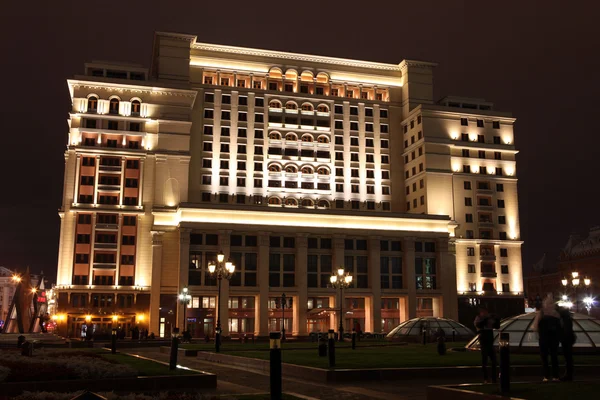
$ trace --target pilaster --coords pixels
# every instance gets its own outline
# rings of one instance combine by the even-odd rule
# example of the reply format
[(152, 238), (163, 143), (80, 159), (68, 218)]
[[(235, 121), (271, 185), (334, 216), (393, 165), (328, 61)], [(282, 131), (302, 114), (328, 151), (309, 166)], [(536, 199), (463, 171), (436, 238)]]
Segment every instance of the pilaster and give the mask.
[(415, 237), (406, 237), (403, 242), (404, 256), (403, 278), (408, 292), (407, 311), (408, 319), (416, 318), (416, 310), (417, 306), (416, 295), (416, 286), (415, 263)]
[(456, 269), (455, 246), (449, 243), (447, 238), (438, 238), (436, 245), (436, 256), (438, 268), (437, 272), (438, 276), (437, 282), (441, 287), (443, 299), (442, 300), (442, 317), (458, 320), (458, 298), (456, 286), (457, 278)]
[(160, 297), (160, 287), (161, 289), (160, 281), (162, 265), (162, 249), (163, 245), (162, 240), (163, 236), (163, 232), (157, 231), (152, 231), (152, 272), (150, 286), (151, 297), (150, 298), (149, 323), (149, 331), (158, 334), (159, 330), (159, 319)]
[(298, 295), (297, 299), (294, 299), (293, 318), (293, 336), (307, 336), (307, 304), (308, 300), (307, 285), (307, 234), (298, 233), (296, 239), (296, 286), (298, 289)]
[(371, 306), (367, 310), (364, 329), (368, 332), (380, 333), (382, 329), (381, 322), (381, 276), (380, 253), (380, 237), (371, 237), (369, 241), (369, 279), (372, 291)]
[(269, 266), (269, 232), (259, 232), (258, 237), (258, 277), (259, 293), (258, 300), (256, 304), (255, 335), (258, 336), (268, 336), (268, 317), (269, 279), (269, 274), (268, 270)]

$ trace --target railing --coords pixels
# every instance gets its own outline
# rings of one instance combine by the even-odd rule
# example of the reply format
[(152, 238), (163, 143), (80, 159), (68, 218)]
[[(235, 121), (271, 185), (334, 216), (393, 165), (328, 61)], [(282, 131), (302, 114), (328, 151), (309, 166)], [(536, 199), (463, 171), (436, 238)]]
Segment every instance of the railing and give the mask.
[(94, 245), (95, 248), (100, 249), (116, 249), (117, 247), (117, 243), (100, 243), (96, 242)]
[(96, 223), (95, 228), (98, 230), (118, 230), (118, 224), (106, 223)]
[(480, 275), (485, 278), (493, 278), (497, 277), (497, 273), (494, 271), (490, 272), (486, 272), (482, 271)]

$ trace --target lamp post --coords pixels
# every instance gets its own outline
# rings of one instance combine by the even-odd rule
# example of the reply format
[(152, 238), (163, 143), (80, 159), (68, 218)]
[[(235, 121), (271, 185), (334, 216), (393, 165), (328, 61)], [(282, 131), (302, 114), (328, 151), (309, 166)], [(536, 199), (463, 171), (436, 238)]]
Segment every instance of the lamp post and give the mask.
[(217, 313), (217, 322), (215, 340), (215, 348), (216, 352), (220, 352), (221, 328), (220, 316), (221, 306), (220, 307), (221, 299), (220, 300), (221, 292), (221, 282), (223, 278), (230, 280), (235, 272), (235, 266), (230, 259), (226, 262), (224, 262), (224, 255), (222, 251), (220, 251), (217, 256), (217, 263), (211, 262), (208, 266), (210, 275), (217, 278), (218, 282)]
[(187, 287), (183, 287), (181, 292), (178, 297), (179, 302), (184, 305), (184, 320), (183, 331), (186, 332), (186, 314), (187, 308), (192, 298), (192, 296), (190, 295)]
[(339, 341), (343, 341), (343, 330), (344, 332), (343, 323), (343, 289), (349, 287), (352, 283), (353, 278), (349, 272), (344, 275), (345, 271), (343, 267), (338, 267), (337, 274), (333, 274), (330, 278), (330, 282), (333, 288), (340, 288), (340, 306), (339, 337)]
[(285, 341), (286, 340), (285, 331), (285, 307), (290, 308), (287, 301), (288, 299), (285, 294), (284, 292), (281, 297), (278, 300), (282, 310), (282, 322), (281, 327), (282, 327), (281, 331), (282, 333), (281, 337), (281, 341)]
[[(561, 281), (562, 285), (566, 289), (569, 285), (573, 287), (575, 294), (575, 300), (576, 312), (578, 312), (578, 303), (579, 303), (577, 291), (581, 284), (581, 280), (579, 276), (579, 272), (573, 271), (571, 274), (571, 278), (570, 282), (565, 276)], [(583, 280), (583, 284), (588, 289), (591, 284), (591, 279), (586, 276)], [(589, 314), (589, 308), (588, 311)]]

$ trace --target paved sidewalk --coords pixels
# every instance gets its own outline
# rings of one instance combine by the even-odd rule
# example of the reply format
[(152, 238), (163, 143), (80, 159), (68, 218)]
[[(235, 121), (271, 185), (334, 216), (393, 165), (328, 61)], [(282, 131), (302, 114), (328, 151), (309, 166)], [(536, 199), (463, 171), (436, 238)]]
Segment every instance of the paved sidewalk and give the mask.
[[(426, 400), (426, 387), (433, 384), (442, 384), (459, 383), (455, 380), (430, 382), (431, 381), (385, 381), (336, 384), (323, 384), (291, 378), (283, 377), (283, 392), (304, 396), (307, 400), (314, 399), (326, 399), (331, 400), (336, 399), (359, 400), (373, 399)], [(219, 394), (265, 393), (269, 391), (269, 376), (263, 373), (238, 367), (212, 363), (196, 359), (195, 357), (185, 357), (179, 356), (178, 364), (186, 367), (217, 374), (218, 382), (217, 390), (210, 393)], [(160, 353), (159, 349), (149, 348), (129, 349), (123, 351), (132, 354), (138, 354), (142, 356), (165, 362), (169, 362), (169, 355)]]

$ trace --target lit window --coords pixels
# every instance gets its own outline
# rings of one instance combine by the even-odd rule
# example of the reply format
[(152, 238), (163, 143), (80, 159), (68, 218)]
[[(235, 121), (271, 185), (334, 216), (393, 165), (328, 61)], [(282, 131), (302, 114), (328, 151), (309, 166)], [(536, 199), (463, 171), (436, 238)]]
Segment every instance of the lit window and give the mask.
[(140, 101), (136, 100), (133, 100), (131, 103), (131, 114), (135, 116), (139, 116), (141, 107), (141, 105)]

